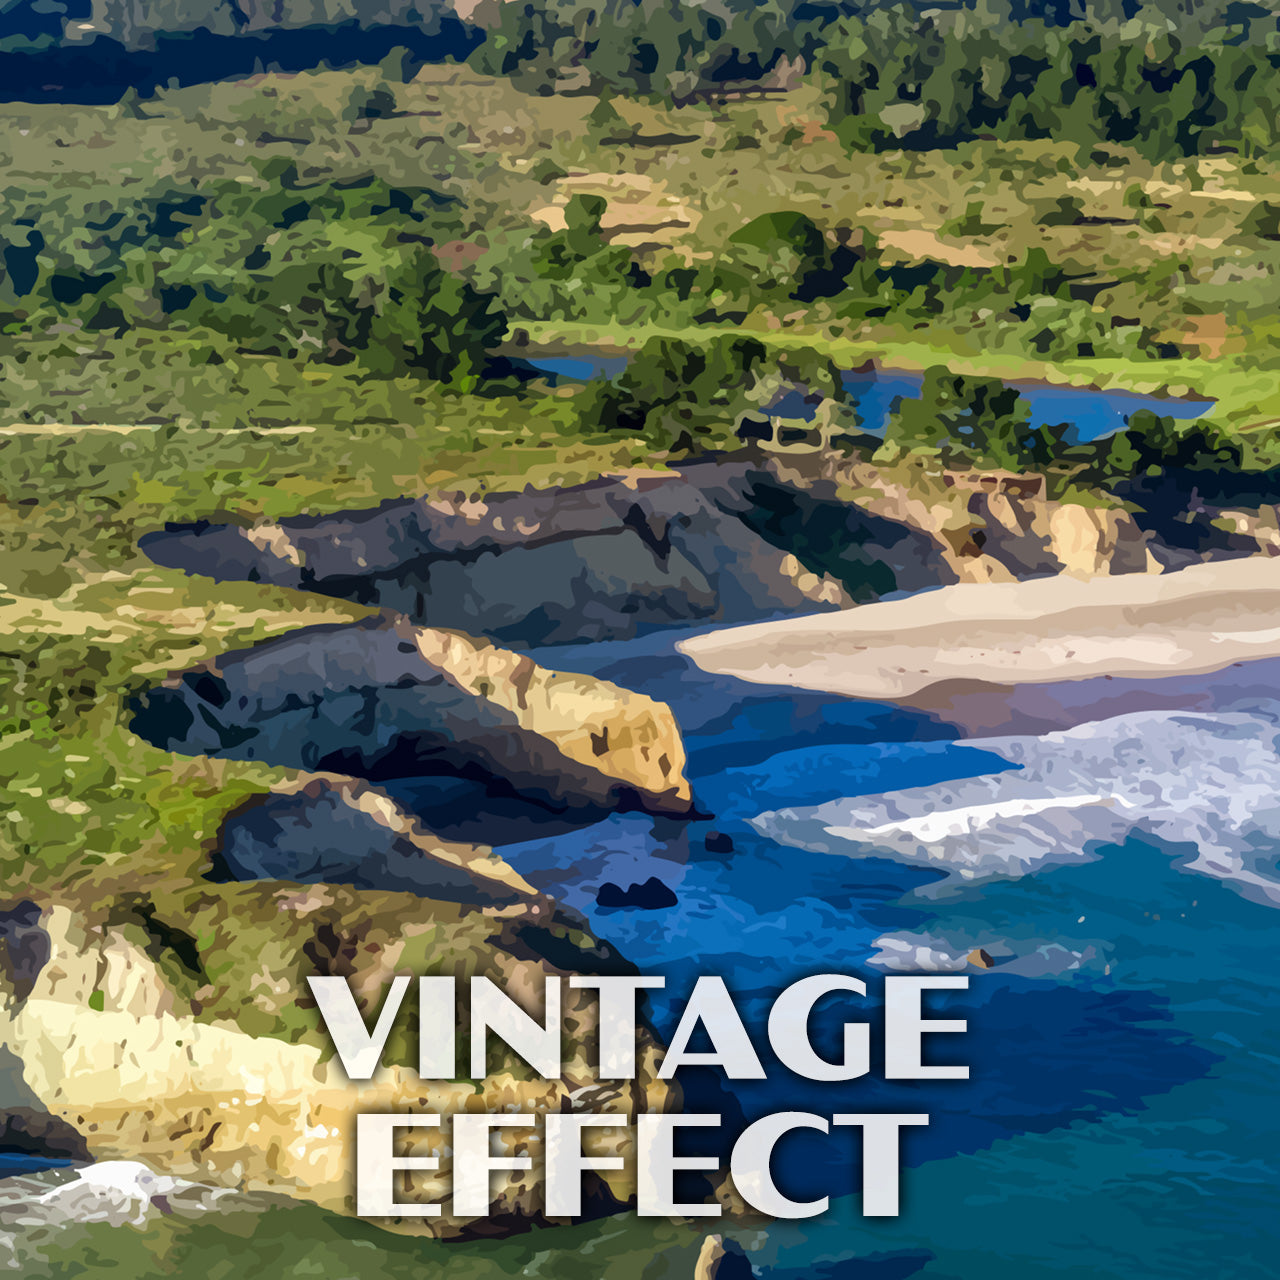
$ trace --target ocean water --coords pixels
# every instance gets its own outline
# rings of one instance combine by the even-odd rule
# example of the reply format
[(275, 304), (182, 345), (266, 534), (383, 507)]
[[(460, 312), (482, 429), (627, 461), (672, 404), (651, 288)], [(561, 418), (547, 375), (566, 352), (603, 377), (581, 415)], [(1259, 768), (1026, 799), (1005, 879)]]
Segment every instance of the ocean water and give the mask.
[[(1124, 428), (1132, 414), (1140, 410), (1181, 419), (1192, 419), (1205, 414), (1213, 402), (1144, 395), (1139, 393), (1017, 383), (1030, 409), (1032, 427), (1072, 423), (1074, 438), (1085, 443)], [(882, 434), (888, 418), (900, 400), (917, 398), (922, 385), (922, 375), (898, 370), (846, 371), (842, 376), (844, 391), (862, 419), (862, 429), (871, 434)], [(573, 382), (617, 375), (626, 365), (626, 357), (602, 357), (584, 353), (565, 357), (540, 357), (524, 361), (530, 368), (550, 376), (552, 380)], [(800, 400), (783, 408), (785, 413), (799, 418), (807, 413)]]
[[(862, 1218), (854, 1133), (796, 1134), (781, 1143), (772, 1169), (784, 1192), (798, 1199), (832, 1196), (821, 1218), (743, 1226), (705, 1219), (696, 1227), (630, 1216), (446, 1246), (391, 1234), (305, 1205), (199, 1222), (164, 1214), (145, 1225), (45, 1232), (18, 1261), (24, 1276), (249, 1274), (271, 1280), (314, 1275), (573, 1280), (688, 1280), (702, 1233), (721, 1230), (743, 1243), (760, 1280), (1264, 1280), (1280, 1255), (1280, 963), (1280, 711), (1274, 663), (1238, 664), (1219, 676), (1172, 683), (1194, 691), (1194, 707), (1124, 712), (1064, 731), (960, 740), (952, 727), (922, 712), (706, 675), (676, 651), (670, 630), (630, 642), (560, 647), (532, 655), (553, 669), (587, 671), (669, 702), (682, 726), (701, 819), (687, 823), (622, 813), (580, 826), (505, 801), (478, 828), (525, 877), (572, 908), (640, 970), (667, 978), (648, 1006), (657, 1031), (668, 1036), (697, 976), (719, 974), (738, 997), (769, 1079), (729, 1083), (713, 1068), (682, 1071), (686, 1110), (721, 1113), (722, 1133), (703, 1131), (689, 1149), (720, 1152), (749, 1119), (778, 1110), (928, 1112), (931, 1125), (904, 1132), (901, 1216)], [(932, 1038), (933, 1061), (968, 1063), (969, 1081), (886, 1082), (873, 1074), (846, 1084), (816, 1084), (790, 1074), (769, 1052), (763, 1028), (772, 997), (793, 980), (817, 972), (850, 973), (867, 981), (869, 998), (820, 1004), (812, 1021), (818, 1048), (834, 1058), (843, 1021), (866, 1018), (878, 1029), (881, 979), (888, 974), (967, 972), (970, 990), (931, 1000), (931, 1015), (967, 1019), (967, 1034)], [(451, 811), (475, 817), (472, 785), (406, 780), (392, 788), (442, 830)], [(638, 896), (647, 906), (604, 905), (655, 879), (670, 892)], [(991, 967), (967, 964), (980, 948)]]
[[(709, 820), (687, 825), (622, 814), (584, 828), (516, 839), (500, 850), (525, 877), (579, 911), (641, 971), (665, 975), (669, 986), (651, 1005), (656, 1026), (667, 1033), (698, 974), (723, 975), (747, 1016), (770, 1080), (737, 1084), (704, 1067), (682, 1073), (687, 1109), (721, 1111), (729, 1136), (747, 1119), (777, 1109), (926, 1111), (932, 1123), (904, 1137), (903, 1213), (895, 1220), (859, 1216), (852, 1141), (798, 1134), (780, 1147), (774, 1173), (790, 1195), (839, 1197), (824, 1218), (771, 1226), (753, 1237), (752, 1261), (764, 1276), (910, 1276), (995, 1280), (1035, 1277), (1265, 1277), (1280, 1254), (1280, 992), (1276, 979), (1280, 892), (1280, 703), (1234, 668), (1217, 710), (1136, 712), (1055, 734), (959, 741), (946, 725), (912, 711), (706, 676), (673, 651), (671, 633), (641, 641), (544, 653), (548, 665), (596, 673), (670, 702), (685, 729), (694, 791)], [(937, 1061), (969, 1063), (970, 1081), (814, 1084), (791, 1075), (769, 1054), (762, 1028), (772, 995), (795, 978), (823, 970), (863, 976), (873, 997), (884, 973), (968, 971), (971, 989), (933, 1001), (932, 1015), (967, 1018), (967, 1035), (934, 1037)], [(673, 907), (601, 907), (599, 889), (643, 884), (654, 877), (674, 892)], [(833, 1050), (844, 1017), (876, 1019), (875, 1000), (818, 1006), (816, 1039)], [(964, 968), (974, 948), (986, 950), (991, 968)], [(708, 832), (730, 838), (732, 852), (709, 851)]]
[(47, 1170), (72, 1167), (74, 1160), (41, 1156), (18, 1151), (0, 1151), (0, 1178), (42, 1172)]

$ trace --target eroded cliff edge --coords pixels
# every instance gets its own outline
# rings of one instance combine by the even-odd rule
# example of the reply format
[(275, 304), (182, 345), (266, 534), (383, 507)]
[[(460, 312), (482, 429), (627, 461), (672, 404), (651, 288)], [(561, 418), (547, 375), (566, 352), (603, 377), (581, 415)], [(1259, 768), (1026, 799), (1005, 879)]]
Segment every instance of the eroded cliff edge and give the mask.
[(1206, 560), (1275, 553), (1280, 547), (1276, 507), (1244, 504), (1238, 509), (1205, 504), (1191, 488), (1140, 494), (1145, 504), (1082, 494), (1044, 497), (1042, 478), (941, 472), (926, 475), (837, 456), (740, 456), (698, 461), (663, 472), (631, 472), (572, 487), (407, 499), (360, 511), (243, 526), (233, 522), (169, 528), (143, 538), (142, 547), (158, 563), (194, 574), (273, 583), (388, 609), (420, 625), (456, 629), (515, 647), (624, 639), (670, 625), (731, 624), (843, 608), (890, 594), (961, 582), (1010, 581), (1032, 577), (1166, 572)]
[(188, 754), (224, 755), (377, 778), (442, 775), (470, 777), (558, 809), (638, 808), (658, 814), (687, 815), (693, 807), (678, 726), (666, 705), (590, 676), (548, 670), (527, 657), (457, 632), (418, 627), (394, 616), (346, 626), (305, 629), (173, 677), (140, 698), (133, 729), (160, 747)]
[[(415, 893), (268, 878), (218, 884), (157, 876), (110, 895), (100, 886), (8, 901), (0, 915), (0, 1076), (7, 1148), (85, 1159), (141, 1161), (164, 1174), (242, 1190), (276, 1192), (351, 1212), (354, 1116), (359, 1111), (609, 1111), (625, 1123), (638, 1112), (673, 1105), (673, 1092), (655, 1077), (655, 1041), (641, 1030), (636, 1080), (601, 1086), (594, 1076), (595, 1013), (589, 992), (564, 989), (564, 1069), (559, 1079), (543, 1080), (514, 1055), (493, 1046), (484, 1081), (423, 1081), (416, 1073), (416, 1032), (410, 1013), (401, 1013), (385, 1058), (394, 1064), (368, 1082), (348, 1082), (308, 996), (307, 976), (331, 974), (349, 979), (369, 1015), (393, 974), (485, 976), (534, 1009), (546, 976), (629, 971), (617, 954), (527, 885), (488, 849), (438, 845), (386, 796), (333, 779), (308, 779), (301, 792), (375, 812), (402, 862), (419, 859)], [(540, 1221), (540, 1150), (530, 1141), (534, 1167), (496, 1187), (486, 1235)], [(588, 1213), (624, 1205), (634, 1189), (627, 1172), (606, 1174), (589, 1187)], [(446, 1213), (445, 1217), (413, 1222), (413, 1229), (445, 1236), (468, 1234), (472, 1225)], [(441, 1200), (449, 1184), (422, 1179), (418, 1195)], [(441, 1141), (443, 1173), (448, 1174), (450, 1152)]]

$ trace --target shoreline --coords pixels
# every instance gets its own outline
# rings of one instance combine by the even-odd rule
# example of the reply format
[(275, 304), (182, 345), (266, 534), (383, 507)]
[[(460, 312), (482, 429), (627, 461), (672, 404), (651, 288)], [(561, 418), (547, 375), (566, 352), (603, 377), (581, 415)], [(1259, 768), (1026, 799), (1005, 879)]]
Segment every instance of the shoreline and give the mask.
[(1156, 688), (1169, 677), (1202, 677), (1238, 664), (1280, 657), (1280, 558), (1257, 556), (1192, 566), (1170, 574), (1105, 576), (1083, 579), (1062, 576), (1001, 584), (957, 584), (846, 610), (724, 629), (678, 642), (677, 649), (704, 671), (758, 683), (897, 704), (930, 711), (971, 731), (989, 731), (1016, 721), (1048, 730), (1100, 717), (1092, 713), (1105, 704), (1178, 700), (1176, 690)]

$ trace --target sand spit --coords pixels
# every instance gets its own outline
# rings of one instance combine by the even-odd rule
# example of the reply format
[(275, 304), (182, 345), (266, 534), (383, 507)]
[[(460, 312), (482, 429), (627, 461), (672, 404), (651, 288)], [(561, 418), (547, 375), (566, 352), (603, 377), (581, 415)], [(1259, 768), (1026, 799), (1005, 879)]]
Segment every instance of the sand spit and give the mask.
[(1005, 686), (1103, 678), (1144, 679), (1212, 672), (1242, 661), (1280, 656), (1280, 559), (1256, 557), (1191, 566), (1171, 575), (1079, 578), (1059, 577), (995, 584), (960, 584), (828, 614), (730, 628), (682, 641), (678, 648), (704, 670), (750, 681), (880, 700), (917, 702), (928, 689), (957, 682)]

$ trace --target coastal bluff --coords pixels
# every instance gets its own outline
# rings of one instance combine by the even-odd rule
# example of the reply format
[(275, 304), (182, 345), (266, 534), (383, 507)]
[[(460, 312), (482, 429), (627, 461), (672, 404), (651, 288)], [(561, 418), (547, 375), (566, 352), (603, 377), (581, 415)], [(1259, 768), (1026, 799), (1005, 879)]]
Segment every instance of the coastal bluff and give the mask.
[(806, 613), (838, 611), (894, 594), (960, 583), (996, 583), (1059, 575), (1080, 577), (1167, 573), (1196, 563), (1277, 552), (1276, 508), (1217, 508), (1175, 485), (1137, 495), (1137, 503), (1044, 495), (1042, 476), (1003, 486), (997, 476), (956, 477), (840, 456), (756, 455), (702, 459), (672, 468), (604, 476), (587, 484), (472, 494), (438, 494), (387, 502), (378, 507), (268, 522), (176, 525), (143, 536), (139, 547), (157, 564), (222, 581), (255, 581), (327, 595), (401, 615), (415, 624), (458, 631), (516, 649), (634, 638), (669, 626), (735, 625)]
[(259, 581), (334, 596), (400, 613), (420, 624), (454, 629), (516, 647), (626, 639), (658, 627), (696, 622), (742, 622), (782, 613), (846, 606), (853, 601), (833, 579), (810, 571), (795, 555), (741, 518), (753, 506), (754, 469), (740, 462), (702, 461), (670, 471), (634, 471), (572, 486), (478, 494), (442, 494), (387, 502), (374, 509), (295, 517), (248, 527), (232, 523), (172, 527), (143, 537), (139, 546), (155, 563), (220, 580)]
[[(351, 1083), (333, 1053), (307, 994), (306, 976), (326, 973), (353, 981), (358, 1000), (374, 1006), (392, 974), (431, 972), (485, 977), (528, 1002), (550, 976), (618, 969), (620, 958), (545, 898), (529, 891), (503, 909), (486, 909), (414, 895), (272, 880), (179, 893), (169, 890), (136, 893), (100, 907), (85, 902), (13, 900), (0, 913), (0, 1087), (5, 1119), (1, 1136), (10, 1148), (93, 1161), (138, 1161), (165, 1177), (250, 1193), (273, 1192), (347, 1214), (353, 1210), (352, 1149), (356, 1113), (374, 1111), (489, 1112), (610, 1111), (625, 1125), (640, 1111), (661, 1111), (676, 1105), (677, 1092), (656, 1077), (656, 1046), (648, 1030), (639, 1029), (637, 1078), (601, 1087), (591, 1066), (596, 1012), (591, 993), (566, 987), (564, 1054), (559, 1078), (544, 1080), (512, 1053), (491, 1048), (485, 1079), (461, 1082), (419, 1079), (408, 1025), (393, 1029), (385, 1068), (371, 1081)], [(540, 1147), (530, 1141), (534, 1170), (495, 1179), (489, 1211), (475, 1227), (487, 1235), (518, 1231), (540, 1221)], [(605, 1212), (625, 1204), (635, 1190), (626, 1172), (590, 1177), (587, 1212)], [(398, 1228), (451, 1238), (472, 1233), (472, 1223), (447, 1214), (443, 1217), (397, 1221)], [(447, 1182), (419, 1179), (415, 1195), (441, 1199)], [(432, 1142), (446, 1179), (452, 1155), (440, 1138)]]
[(631, 808), (680, 817), (693, 810), (679, 730), (667, 706), (594, 677), (548, 670), (528, 657), (458, 633), (414, 626), (403, 619), (373, 619), (347, 626), (308, 628), (170, 678), (138, 699), (134, 731), (167, 750), (261, 760), (311, 770), (378, 778), (439, 775), (471, 778), (557, 810)]

